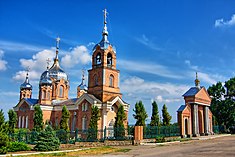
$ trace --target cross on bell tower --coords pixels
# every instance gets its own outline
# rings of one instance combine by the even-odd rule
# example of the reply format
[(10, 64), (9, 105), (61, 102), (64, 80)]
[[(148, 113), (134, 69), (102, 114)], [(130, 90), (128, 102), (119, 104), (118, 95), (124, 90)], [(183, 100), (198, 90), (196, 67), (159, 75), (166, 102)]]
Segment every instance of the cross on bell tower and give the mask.
[(92, 69), (88, 70), (88, 75), (89, 79), (88, 86), (88, 93), (95, 95), (98, 98), (103, 102), (104, 102), (115, 96), (117, 96), (121, 97), (123, 95), (120, 93), (119, 84), (119, 70), (116, 69), (116, 54), (115, 50), (111, 44), (108, 39), (107, 18), (107, 10), (105, 9), (103, 10), (104, 14), (104, 25), (102, 33), (102, 37), (101, 41), (97, 44), (95, 46), (93, 49), (92, 62)]

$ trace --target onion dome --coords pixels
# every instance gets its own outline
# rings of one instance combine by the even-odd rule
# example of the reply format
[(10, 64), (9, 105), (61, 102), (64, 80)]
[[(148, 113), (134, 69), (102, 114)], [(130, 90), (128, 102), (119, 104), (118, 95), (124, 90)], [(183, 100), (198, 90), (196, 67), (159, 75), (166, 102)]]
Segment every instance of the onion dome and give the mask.
[(20, 89), (22, 90), (23, 89), (27, 89), (32, 90), (32, 85), (29, 83), (28, 72), (27, 70), (26, 78), (23, 84), (21, 84)]
[(83, 69), (82, 81), (80, 85), (78, 87), (81, 89), (79, 90), (83, 90), (87, 91), (88, 89), (88, 88), (85, 83), (85, 80), (84, 71)]
[(49, 75), (51, 79), (52, 78), (56, 80), (64, 79), (64, 80), (68, 82), (68, 78), (67, 74), (63, 71), (59, 64), (58, 53), (59, 53), (58, 49), (59, 51), (59, 44), (60, 38), (55, 39), (57, 40), (56, 47), (56, 57), (54, 58), (54, 62), (52, 66), (48, 71), (49, 71)]
[(106, 24), (107, 24), (106, 17), (107, 19), (107, 12), (105, 8), (104, 13), (104, 27), (102, 32), (102, 36), (103, 36), (101, 41), (97, 44), (96, 44), (93, 49), (94, 50), (98, 47), (96, 46), (100, 46), (101, 49), (106, 50), (111, 44), (108, 40), (108, 32)]
[(48, 68), (47, 66), (47, 70), (43, 72), (40, 78), (40, 80), (39, 84), (42, 85), (51, 85), (52, 84), (52, 80), (50, 78)]

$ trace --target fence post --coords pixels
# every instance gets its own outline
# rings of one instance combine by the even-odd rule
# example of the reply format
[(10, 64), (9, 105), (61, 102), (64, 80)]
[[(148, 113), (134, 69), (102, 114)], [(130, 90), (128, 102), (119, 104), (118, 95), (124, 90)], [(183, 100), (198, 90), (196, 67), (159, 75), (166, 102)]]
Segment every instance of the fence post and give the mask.
[(78, 138), (78, 128), (76, 128), (75, 133), (75, 142), (77, 142)]
[(105, 142), (106, 137), (106, 125), (103, 131), (104, 131), (104, 138), (103, 136)]

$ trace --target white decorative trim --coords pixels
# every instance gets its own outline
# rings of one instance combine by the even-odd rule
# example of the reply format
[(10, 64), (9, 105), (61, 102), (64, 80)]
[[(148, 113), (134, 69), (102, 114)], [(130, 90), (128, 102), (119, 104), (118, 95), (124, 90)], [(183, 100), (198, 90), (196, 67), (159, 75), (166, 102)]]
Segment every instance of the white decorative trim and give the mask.
[(123, 105), (125, 111), (128, 111), (130, 107), (130, 105), (126, 103), (124, 103), (122, 99), (118, 96), (116, 98), (111, 101), (107, 101), (108, 107), (111, 109), (110, 107), (117, 102), (118, 102)]
[(197, 104), (201, 105), (210, 106), (210, 105), (199, 102), (187, 102), (190, 104)]
[(105, 77), (106, 73), (105, 68), (103, 68), (103, 85), (105, 85), (105, 81), (107, 80), (105, 80), (106, 76)]

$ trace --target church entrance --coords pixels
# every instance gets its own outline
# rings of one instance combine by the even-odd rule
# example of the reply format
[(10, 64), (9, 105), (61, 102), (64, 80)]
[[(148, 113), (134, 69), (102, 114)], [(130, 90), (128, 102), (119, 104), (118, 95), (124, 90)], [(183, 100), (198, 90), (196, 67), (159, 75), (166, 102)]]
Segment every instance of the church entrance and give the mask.
[(189, 134), (188, 131), (188, 120), (189, 119), (185, 118), (185, 126), (184, 131), (185, 129), (185, 135), (187, 136)]

